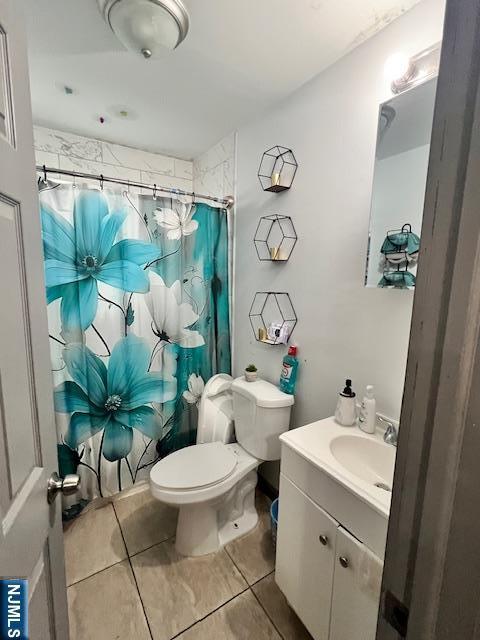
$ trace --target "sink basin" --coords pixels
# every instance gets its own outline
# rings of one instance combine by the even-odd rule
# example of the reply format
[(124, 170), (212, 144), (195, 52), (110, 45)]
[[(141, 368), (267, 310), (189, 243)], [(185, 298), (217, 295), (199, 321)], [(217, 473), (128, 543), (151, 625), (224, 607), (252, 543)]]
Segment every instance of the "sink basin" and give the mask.
[(377, 440), (347, 435), (342, 435), (333, 438), (330, 442), (330, 449), (333, 456), (346, 470), (368, 483), (387, 491), (391, 491), (393, 480), (395, 460), (395, 448), (391, 445), (386, 444)]

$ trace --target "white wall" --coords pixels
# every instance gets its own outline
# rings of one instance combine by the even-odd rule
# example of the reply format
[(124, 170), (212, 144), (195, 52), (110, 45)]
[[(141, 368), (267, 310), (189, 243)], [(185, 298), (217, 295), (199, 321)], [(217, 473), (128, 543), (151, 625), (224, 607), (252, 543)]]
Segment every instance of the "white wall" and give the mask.
[[(284, 348), (255, 342), (249, 323), (248, 312), (256, 290), (289, 291), (299, 319), (292, 341), (299, 344), (300, 370), (292, 426), (299, 426), (333, 413), (338, 392), (346, 377), (352, 377), (357, 394), (362, 395), (366, 384), (375, 384), (379, 411), (394, 418), (399, 416), (403, 388), (413, 292), (364, 288), (364, 277), (379, 103), (391, 97), (383, 70), (385, 59), (398, 49), (412, 55), (441, 39), (444, 7), (444, 0), (425, 0), (314, 79), (263, 117), (239, 130), (237, 141), (237, 175), (235, 315), (235, 374), (240, 375), (245, 365), (251, 361), (256, 363), (262, 376), (274, 382), (278, 381)], [(252, 239), (259, 217), (271, 213), (292, 215), (299, 239), (288, 264), (258, 262)], [(300, 165), (292, 190), (276, 195), (262, 192), (256, 175), (262, 151), (276, 144), (292, 147)]]
[(108, 176), (145, 183), (191, 191), (193, 186), (192, 162), (106, 142), (42, 127), (34, 126), (34, 139), (36, 159), (37, 164), (63, 169)]

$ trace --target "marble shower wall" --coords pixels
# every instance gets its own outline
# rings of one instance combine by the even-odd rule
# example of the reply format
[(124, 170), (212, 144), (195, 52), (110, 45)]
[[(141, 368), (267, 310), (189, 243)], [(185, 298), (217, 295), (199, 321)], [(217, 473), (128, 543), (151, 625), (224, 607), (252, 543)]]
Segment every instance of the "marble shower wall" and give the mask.
[(193, 189), (192, 162), (111, 143), (37, 126), (34, 126), (35, 151), (37, 164), (51, 167), (119, 178), (189, 191)]
[(231, 133), (210, 149), (202, 154), (193, 161), (193, 186), (195, 192), (213, 196), (222, 197), (229, 195), (235, 195), (235, 157), (236, 133)]

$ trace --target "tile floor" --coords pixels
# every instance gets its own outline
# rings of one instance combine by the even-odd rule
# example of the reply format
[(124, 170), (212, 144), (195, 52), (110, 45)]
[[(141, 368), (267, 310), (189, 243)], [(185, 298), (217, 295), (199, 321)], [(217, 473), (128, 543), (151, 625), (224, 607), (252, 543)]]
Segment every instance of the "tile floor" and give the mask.
[(274, 579), (274, 551), (270, 535), (269, 502), (262, 494), (258, 494), (259, 523), (253, 531), (231, 543), (218, 553), (198, 558), (184, 558), (176, 553), (174, 543), (177, 512), (154, 500), (146, 487), (122, 493), (111, 502), (95, 502), (77, 519), (65, 527), (65, 548), (71, 640), (226, 640), (312, 640), (310, 636), (286, 602)]

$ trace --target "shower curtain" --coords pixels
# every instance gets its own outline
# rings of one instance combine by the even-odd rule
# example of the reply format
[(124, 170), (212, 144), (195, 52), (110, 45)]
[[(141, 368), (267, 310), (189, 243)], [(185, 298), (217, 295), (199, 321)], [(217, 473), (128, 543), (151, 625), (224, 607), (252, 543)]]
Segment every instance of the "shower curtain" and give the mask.
[(83, 502), (97, 496), (108, 496), (147, 477), (151, 465), (165, 454), (195, 442), (198, 405), (205, 381), (217, 372), (230, 372), (230, 354), (227, 211), (171, 198), (155, 198), (128, 192), (40, 181), (40, 200), (46, 284), (60, 475), (77, 472), (82, 476), (81, 493)]

